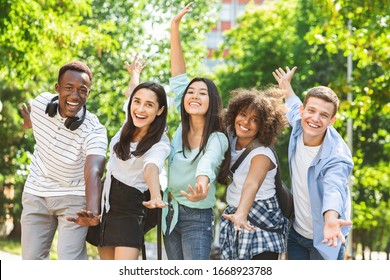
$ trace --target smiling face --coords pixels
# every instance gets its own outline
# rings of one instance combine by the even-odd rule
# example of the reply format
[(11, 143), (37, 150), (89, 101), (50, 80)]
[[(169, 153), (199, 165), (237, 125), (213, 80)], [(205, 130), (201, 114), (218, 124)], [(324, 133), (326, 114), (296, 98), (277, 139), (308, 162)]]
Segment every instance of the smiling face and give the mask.
[(316, 97), (310, 97), (306, 102), (305, 106), (301, 105), (300, 110), (301, 122), (303, 130), (303, 138), (305, 145), (310, 146), (317, 146), (321, 144), (325, 135), (327, 127), (333, 125), (336, 119), (334, 115), (334, 106), (332, 103)]
[(196, 115), (205, 116), (208, 110), (209, 106), (209, 97), (207, 85), (202, 81), (196, 81), (191, 84), (188, 88), (185, 94), (184, 99), (184, 107), (186, 112), (190, 115)]
[(67, 70), (61, 77), (59, 83), (55, 84), (55, 89), (59, 96), (59, 111), (60, 115), (64, 118), (68, 118), (73, 117), (80, 111), (86, 102), (89, 95), (89, 90), (91, 83), (89, 76), (85, 73), (71, 70)]
[(158, 99), (156, 93), (149, 89), (146, 88), (142, 88), (135, 92), (132, 98), (130, 109), (131, 116), (133, 120), (134, 125), (141, 130), (146, 132), (149, 128), (151, 124), (155, 119), (157, 115), (158, 117), (164, 111), (164, 107), (159, 108), (159, 104)]
[(253, 110), (248, 109), (246, 110), (241, 110), (237, 115), (235, 119), (235, 129), (236, 135), (238, 138), (238, 142), (240, 142), (243, 147), (250, 143), (253, 139), (255, 139), (259, 131), (259, 125), (260, 127), (259, 119), (255, 111)]

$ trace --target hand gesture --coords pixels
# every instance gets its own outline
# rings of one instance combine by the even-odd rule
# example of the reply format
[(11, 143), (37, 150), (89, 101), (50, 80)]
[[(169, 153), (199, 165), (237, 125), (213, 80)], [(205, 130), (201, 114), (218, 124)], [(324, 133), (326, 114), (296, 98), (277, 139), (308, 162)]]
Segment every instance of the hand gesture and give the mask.
[(67, 220), (75, 223), (80, 225), (81, 226), (95, 226), (99, 224), (100, 222), (101, 215), (99, 215), (95, 216), (91, 211), (87, 211), (82, 209), (81, 211), (76, 212), (77, 217), (76, 218), (70, 217), (66, 217)]
[(143, 201), (142, 204), (146, 207), (150, 209), (159, 208), (163, 208), (167, 206), (168, 204), (168, 203), (163, 201), (160, 196), (160, 198), (152, 199), (148, 201)]
[(276, 69), (272, 74), (278, 83), (280, 88), (286, 90), (287, 90), (287, 86), (290, 85), (292, 77), (294, 74), (297, 68), (295, 65), (290, 71), (290, 67), (286, 67), (286, 72), (281, 68)]
[(331, 246), (336, 247), (338, 243), (338, 241), (339, 237), (341, 241), (344, 245), (345, 241), (345, 238), (341, 231), (342, 226), (348, 226), (352, 225), (352, 221), (347, 221), (340, 219), (333, 219), (333, 220), (326, 222), (325, 221), (324, 232), (324, 239), (322, 242), (323, 244), (327, 244), (329, 248)]
[(134, 72), (140, 74), (145, 67), (146, 65), (146, 59), (142, 59), (140, 58), (138, 53), (136, 53), (136, 55), (131, 64), (129, 64), (126, 60), (125, 65), (127, 69), (130, 74), (133, 74)]
[(247, 230), (256, 230), (254, 229), (256, 228), (248, 223), (246, 215), (242, 215), (236, 212), (237, 213), (231, 214), (224, 214), (222, 215), (225, 219), (229, 220), (234, 223), (235, 230), (237, 231), (241, 231), (242, 229)]
[(20, 112), (23, 118), (22, 128), (27, 129), (28, 129), (32, 128), (32, 124), (30, 116), (31, 108), (31, 107), (29, 103), (27, 107), (25, 103), (23, 103), (23, 104), (19, 109)]
[(172, 23), (178, 24), (182, 21), (181, 20), (185, 14), (187, 14), (190, 10), (191, 12), (191, 7), (194, 3), (195, 2), (190, 2), (190, 3), (186, 5), (184, 9), (183, 9), (172, 19)]
[(193, 202), (196, 202), (204, 199), (207, 197), (210, 186), (209, 182), (205, 188), (199, 183), (197, 182), (194, 187), (193, 189), (191, 185), (188, 185), (188, 188), (190, 193), (186, 193), (185, 191), (181, 190), (181, 194), (187, 198), (189, 200)]

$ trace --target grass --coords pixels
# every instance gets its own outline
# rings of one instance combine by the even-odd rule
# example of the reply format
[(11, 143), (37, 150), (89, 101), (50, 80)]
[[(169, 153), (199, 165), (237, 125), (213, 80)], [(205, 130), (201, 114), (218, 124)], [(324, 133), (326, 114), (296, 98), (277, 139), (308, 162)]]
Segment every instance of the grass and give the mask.
[(21, 245), (20, 241), (9, 240), (5, 239), (0, 239), (0, 246), (1, 250), (9, 253), (17, 255), (21, 255)]
[[(5, 239), (0, 239), (0, 249), (5, 252), (13, 254), (20, 255), (22, 254), (21, 243), (20, 241), (11, 240)], [(53, 242), (50, 253), (50, 259), (52, 260), (56, 260), (58, 259), (57, 252), (57, 245), (58, 237), (56, 232)], [(89, 259), (99, 259), (97, 248), (87, 243), (87, 252)]]
[[(22, 254), (21, 243), (20, 241), (11, 240), (5, 239), (0, 238), (0, 250), (13, 254), (20, 255)], [(87, 252), (89, 259), (99, 259), (98, 251), (96, 247), (88, 243), (87, 244)], [(157, 233), (156, 231), (157, 227), (156, 227), (151, 230), (145, 235), (145, 241), (148, 242), (156, 243), (157, 241)], [(52, 247), (50, 253), (50, 259), (52, 260), (56, 260), (58, 259), (57, 252), (57, 245), (58, 237), (56, 232), (53, 242)]]

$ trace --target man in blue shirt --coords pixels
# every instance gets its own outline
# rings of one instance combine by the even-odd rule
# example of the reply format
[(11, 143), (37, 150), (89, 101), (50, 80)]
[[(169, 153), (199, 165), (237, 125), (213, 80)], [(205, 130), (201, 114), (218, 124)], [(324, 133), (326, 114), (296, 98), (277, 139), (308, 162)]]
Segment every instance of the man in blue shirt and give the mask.
[(351, 203), (348, 185), (348, 180), (353, 168), (352, 156), (348, 147), (342, 138), (332, 125), (335, 121), (339, 103), (337, 95), (328, 87), (320, 86), (310, 89), (303, 102), (295, 95), (290, 82), (297, 67), (290, 69), (286, 66), (286, 72), (281, 68), (276, 69), (273, 74), (280, 87), (286, 91), (285, 99), (288, 110), (287, 115), (289, 122), (293, 129), (290, 138), (288, 154), (292, 186), (294, 196), (295, 220), (290, 230), (288, 240), (288, 259), (299, 260), (343, 259), (345, 252), (345, 237), (348, 233), (352, 224), (350, 220)]

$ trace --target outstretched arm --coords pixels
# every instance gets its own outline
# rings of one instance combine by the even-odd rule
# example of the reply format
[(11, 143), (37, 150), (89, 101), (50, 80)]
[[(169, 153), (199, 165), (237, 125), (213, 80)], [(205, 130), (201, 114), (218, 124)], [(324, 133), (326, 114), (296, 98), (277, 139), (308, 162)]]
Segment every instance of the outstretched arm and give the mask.
[(278, 83), (280, 88), (285, 90), (285, 99), (287, 99), (290, 97), (295, 95), (291, 85), (291, 80), (297, 68), (295, 65), (290, 71), (290, 67), (286, 67), (286, 72), (281, 68), (276, 69), (272, 74)]
[(181, 190), (181, 194), (186, 197), (189, 201), (196, 202), (204, 199), (207, 197), (210, 187), (209, 179), (208, 177), (204, 175), (199, 175), (201, 176), (197, 176), (195, 184), (193, 188), (190, 184), (186, 187), (188, 187), (189, 193), (188, 193), (183, 190)]
[(247, 217), (251, 209), (255, 199), (256, 195), (266, 176), (268, 171), (274, 167), (272, 162), (267, 156), (263, 155), (257, 155), (252, 158), (250, 168), (244, 184), (242, 190), (239, 204), (237, 209), (234, 214), (223, 214), (223, 217), (233, 222), (237, 231), (241, 231), (242, 229), (249, 230), (255, 230), (255, 227), (248, 223)]
[(163, 208), (169, 204), (163, 201), (161, 196), (160, 189), (159, 172), (158, 168), (155, 164), (151, 163), (150, 163), (146, 165), (144, 172), (144, 176), (145, 182), (146, 182), (150, 192), (150, 200), (148, 201), (144, 201), (143, 204), (146, 207), (151, 209), (154, 208)]
[(88, 155), (86, 159), (84, 171), (85, 180), (86, 208), (76, 212), (77, 218), (70, 217), (66, 217), (67, 220), (78, 224), (82, 226), (94, 226), (100, 223), (100, 214), (101, 191), (102, 187), (101, 182), (101, 178), (103, 174), (106, 158), (100, 155)]
[(345, 238), (341, 230), (342, 226), (348, 226), (352, 225), (352, 221), (348, 221), (337, 218), (340, 216), (339, 215), (336, 211), (330, 210), (324, 213), (324, 223), (325, 221), (324, 230), (324, 240), (321, 242), (330, 246), (336, 247), (338, 243), (338, 238), (344, 245), (345, 241)]
[(193, 2), (188, 3), (183, 10), (182, 10), (172, 19), (171, 24), (170, 42), (171, 44), (170, 50), (171, 58), (171, 73), (172, 77), (174, 77), (186, 73), (186, 67), (183, 53), (181, 45), (180, 38), (179, 25), (184, 15), (188, 13), (191, 9)]
[(138, 52), (130, 65), (126, 60), (125, 65), (128, 71), (131, 75), (131, 79), (130, 79), (128, 87), (125, 92), (126, 99), (127, 98), (129, 98), (134, 89), (139, 85), (140, 81), (140, 75), (142, 71), (146, 65), (146, 60), (144, 60), (140, 58)]

